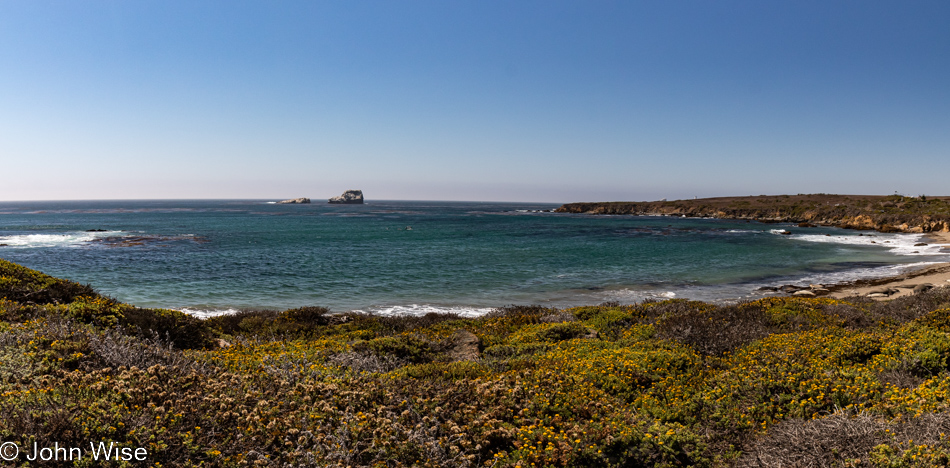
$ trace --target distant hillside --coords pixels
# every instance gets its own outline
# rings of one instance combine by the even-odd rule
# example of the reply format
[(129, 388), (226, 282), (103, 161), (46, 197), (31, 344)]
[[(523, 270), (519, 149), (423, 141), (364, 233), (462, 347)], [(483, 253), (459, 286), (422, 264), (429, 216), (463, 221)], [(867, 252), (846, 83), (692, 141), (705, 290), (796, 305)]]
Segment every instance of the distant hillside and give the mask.
[(747, 219), (765, 222), (789, 222), (888, 232), (950, 232), (950, 197), (924, 197), (844, 195), (813, 194), (809, 195), (796, 195), (725, 197), (685, 200), (644, 202), (602, 202), (570, 203), (561, 206), (555, 211), (565, 213), (651, 215), (665, 215), (695, 217), (711, 217), (727, 219)]

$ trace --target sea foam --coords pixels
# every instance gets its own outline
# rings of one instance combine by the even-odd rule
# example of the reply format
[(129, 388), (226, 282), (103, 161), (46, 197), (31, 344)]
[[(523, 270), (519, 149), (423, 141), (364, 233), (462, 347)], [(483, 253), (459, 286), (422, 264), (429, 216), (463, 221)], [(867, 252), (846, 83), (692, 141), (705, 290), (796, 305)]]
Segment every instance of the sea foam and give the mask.
[(203, 309), (181, 308), (179, 309), (174, 309), (187, 314), (204, 319), (217, 316), (235, 314), (241, 311), (233, 308), (223, 309)]
[(81, 246), (98, 238), (113, 236), (122, 233), (119, 231), (111, 231), (89, 232), (81, 231), (83, 232), (72, 232), (60, 234), (28, 234), (5, 236), (0, 236), (0, 244), (5, 244), (10, 247), (31, 248), (54, 247), (76, 247)]
[[(820, 234), (794, 234), (790, 236), (791, 239), (809, 242), (828, 243), (847, 245), (882, 247), (897, 255), (918, 256), (947, 255), (940, 250), (947, 245), (929, 243), (923, 234), (893, 234), (875, 233), (864, 235), (834, 235), (828, 236)], [(915, 245), (927, 242), (925, 246)]]
[(409, 305), (401, 305), (377, 307), (372, 307), (361, 310), (354, 310), (354, 312), (359, 312), (379, 315), (394, 316), (422, 316), (429, 313), (446, 314), (456, 314), (463, 317), (477, 317), (482, 316), (494, 310), (493, 308), (463, 307), (465, 306), (438, 306), (426, 304), (411, 304)]

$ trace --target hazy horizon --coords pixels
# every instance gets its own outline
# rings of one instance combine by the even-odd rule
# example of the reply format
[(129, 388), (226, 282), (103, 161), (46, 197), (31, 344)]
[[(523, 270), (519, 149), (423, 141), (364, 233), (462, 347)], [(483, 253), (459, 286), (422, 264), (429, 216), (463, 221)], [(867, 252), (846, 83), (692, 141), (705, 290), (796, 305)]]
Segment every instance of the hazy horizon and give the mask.
[(826, 193), (942, 195), (950, 168), (950, 2), (810, 1), (787, 3), (744, 1), (666, 3), (597, 1), (517, 2), (362, 1), (348, 2), (88, 2), (0, 1), (0, 189), (0, 200), (191, 199), (243, 199), (328, 198), (349, 189), (362, 189), (369, 199), (551, 202), (661, 200), (769, 194)]
[[(171, 202), (180, 201), (234, 201), (271, 202), (301, 198), (309, 198), (312, 204), (328, 204), (329, 197), (323, 197), (319, 198), (303, 196), (287, 198), (283, 197), (237, 198), (120, 198), (56, 199), (20, 200), (0, 200), (0, 203), (19, 203), (74, 202), (130, 202), (167, 201)], [(695, 197), (685, 198), (672, 198), (648, 200), (610, 200), (606, 199), (600, 200), (591, 199), (583, 200), (557, 201), (515, 200), (435, 199), (393, 199), (367, 198), (364, 204), (371, 205), (375, 202), (438, 202), (461, 203), (481, 203), (559, 205), (574, 203), (609, 202), (646, 202), (691, 200)], [(729, 195), (706, 197), (696, 197), (700, 199), (719, 198), (795, 195), (832, 195), (858, 197), (865, 196), (878, 196), (899, 195), (909, 197), (915, 197), (921, 195), (937, 198), (950, 198), (950, 195), (932, 194), (865, 194), (849, 193), (831, 194), (825, 193), (795, 194), (790, 193), (786, 194)]]

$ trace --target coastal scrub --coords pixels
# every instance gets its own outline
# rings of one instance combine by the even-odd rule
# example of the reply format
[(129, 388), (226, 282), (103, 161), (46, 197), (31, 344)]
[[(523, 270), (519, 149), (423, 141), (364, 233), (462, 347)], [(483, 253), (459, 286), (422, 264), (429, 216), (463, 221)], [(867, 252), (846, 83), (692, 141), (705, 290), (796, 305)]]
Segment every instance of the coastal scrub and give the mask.
[[(680, 300), (625, 305), (605, 304), (560, 310), (534, 306), (501, 308), (481, 318), (435, 315), (405, 318), (333, 313), (320, 307), (275, 311), (251, 311), (202, 321), (175, 311), (142, 309), (96, 294), (91, 288), (55, 278), (0, 260), (0, 435), (0, 440), (22, 447), (86, 447), (91, 441), (145, 449), (149, 466), (214, 467), (273, 466), (473, 466), (854, 466), (887, 467), (947, 465), (950, 447), (950, 288), (939, 288), (883, 304), (859, 298), (844, 299), (775, 297), (727, 306)], [(87, 457), (67, 462), (73, 466), (132, 466), (130, 461), (93, 462)], [(468, 337), (474, 356), (454, 353), (461, 337)], [(32, 461), (29, 466), (63, 466), (63, 462)], [(26, 466), (25, 451), (14, 464)]]

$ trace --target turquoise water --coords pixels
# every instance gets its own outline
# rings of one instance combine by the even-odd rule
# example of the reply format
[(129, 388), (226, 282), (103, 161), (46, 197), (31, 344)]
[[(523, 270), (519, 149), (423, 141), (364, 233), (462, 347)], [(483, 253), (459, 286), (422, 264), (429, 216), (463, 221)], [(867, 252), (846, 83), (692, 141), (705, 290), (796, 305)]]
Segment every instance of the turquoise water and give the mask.
[[(195, 201), (0, 202), (0, 245), (0, 257), (50, 274), (90, 284), (104, 294), (141, 306), (186, 309), (197, 313), (248, 308), (288, 308), (307, 305), (325, 306), (337, 311), (360, 310), (388, 313), (417, 313), (450, 310), (473, 314), (506, 304), (578, 305), (612, 301), (628, 303), (650, 298), (681, 297), (708, 300), (731, 300), (756, 297), (759, 286), (792, 283), (830, 282), (895, 273), (898, 269), (947, 259), (936, 246), (914, 247), (921, 236), (855, 232), (831, 228), (799, 228), (794, 226), (693, 218), (570, 215), (547, 212), (558, 205), (443, 202), (369, 201), (366, 205), (278, 205), (262, 201)], [(784, 228), (792, 232), (790, 236), (777, 233)]]

